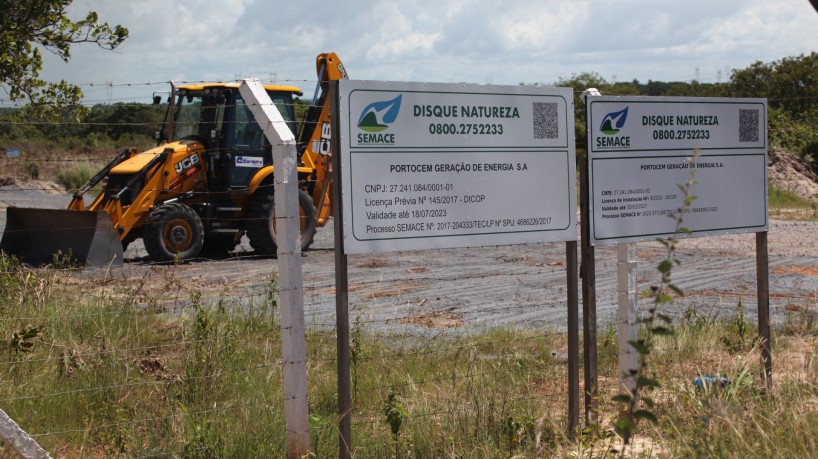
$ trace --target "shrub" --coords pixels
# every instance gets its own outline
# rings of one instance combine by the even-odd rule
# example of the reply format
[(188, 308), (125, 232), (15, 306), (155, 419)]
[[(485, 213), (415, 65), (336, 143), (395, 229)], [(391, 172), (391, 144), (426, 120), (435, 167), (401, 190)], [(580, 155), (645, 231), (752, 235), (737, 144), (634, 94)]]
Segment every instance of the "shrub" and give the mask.
[(40, 178), (40, 168), (39, 163), (33, 161), (29, 161), (24, 164), (24, 171), (27, 177), (31, 179), (35, 179), (35, 180)]
[(77, 164), (70, 169), (64, 171), (60, 171), (57, 175), (57, 181), (68, 190), (76, 190), (83, 186), (91, 178), (96, 174), (97, 171), (90, 163), (84, 162)]

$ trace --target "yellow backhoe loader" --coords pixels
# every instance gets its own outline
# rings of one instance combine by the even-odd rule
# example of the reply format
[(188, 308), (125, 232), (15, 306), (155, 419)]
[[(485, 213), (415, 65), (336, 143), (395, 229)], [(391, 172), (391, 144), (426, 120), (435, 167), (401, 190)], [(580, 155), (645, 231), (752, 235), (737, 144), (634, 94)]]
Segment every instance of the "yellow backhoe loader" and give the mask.
[[(277, 249), (274, 216), (272, 149), (238, 90), (239, 84), (219, 83), (175, 86), (172, 82), (164, 128), (157, 134), (159, 146), (144, 152), (127, 149), (121, 152), (74, 195), (66, 210), (8, 208), (6, 228), (0, 243), (0, 249), (31, 264), (48, 264), (59, 251), (90, 267), (122, 264), (122, 253), (129, 243), (141, 237), (150, 258), (156, 261), (185, 260), (204, 254), (217, 255), (232, 251), (245, 233), (255, 252), (268, 255), (275, 254)], [(330, 192), (330, 109), (328, 101), (328, 81), (348, 78), (343, 65), (335, 53), (323, 53), (316, 58), (318, 82), (312, 102), (297, 137), (300, 161), (298, 165), (301, 247), (305, 251), (311, 244), (317, 227), (325, 225), (331, 213)], [(297, 132), (293, 98), (302, 94), (296, 86), (263, 86), (292, 131)], [(102, 189), (90, 205), (85, 205), (84, 196), (99, 183)]]

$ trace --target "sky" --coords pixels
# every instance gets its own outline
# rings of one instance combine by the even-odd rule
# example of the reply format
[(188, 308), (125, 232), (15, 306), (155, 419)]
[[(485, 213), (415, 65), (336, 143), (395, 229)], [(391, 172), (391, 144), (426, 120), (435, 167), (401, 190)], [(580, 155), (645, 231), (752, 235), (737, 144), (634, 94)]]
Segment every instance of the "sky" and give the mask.
[(85, 103), (150, 102), (153, 91), (168, 90), (167, 82), (228, 81), (251, 76), (269, 82), (299, 86), (311, 97), (316, 79), (314, 59), (320, 52), (333, 51), (339, 55), (352, 79), (369, 80), (453, 82), (506, 85), (549, 83), (586, 71), (595, 71), (608, 81), (698, 81), (708, 83), (727, 81), (731, 70), (744, 68), (757, 61), (769, 62), (818, 50), (818, 15), (807, 0), (517, 0), (404, 0), (352, 1), (298, 0), (289, 2), (257, 0), (73, 0), (68, 16), (81, 19), (90, 10), (98, 12), (101, 21), (128, 27), (131, 36), (115, 53), (90, 45), (74, 45), (69, 64), (48, 55), (41, 77), (53, 81), (65, 80), (81, 86), (86, 95)]

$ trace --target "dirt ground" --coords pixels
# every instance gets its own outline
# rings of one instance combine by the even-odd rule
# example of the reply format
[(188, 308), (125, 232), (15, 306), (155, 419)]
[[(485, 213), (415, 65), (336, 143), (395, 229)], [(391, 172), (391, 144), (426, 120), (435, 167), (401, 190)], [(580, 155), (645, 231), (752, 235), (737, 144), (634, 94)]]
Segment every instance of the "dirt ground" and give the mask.
[[(367, 325), (373, 331), (416, 334), (455, 334), (500, 326), (564, 330), (567, 321), (566, 244), (554, 243), (348, 256), (351, 319)], [(226, 298), (243, 309), (252, 308), (265, 299), (270, 288), (270, 276), (277, 271), (276, 259), (255, 257), (245, 238), (233, 256), (219, 260), (197, 260), (178, 266), (150, 264), (140, 240), (132, 244), (125, 253), (127, 264), (110, 272), (96, 271), (85, 275), (107, 277), (101, 288), (127, 290), (168, 311), (177, 311), (189, 304), (189, 294), (200, 291), (205, 300), (217, 301)], [(727, 318), (734, 316), (739, 300), (744, 303), (749, 320), (754, 320), (756, 305), (756, 269), (754, 233), (682, 240), (677, 256), (681, 263), (673, 272), (674, 282), (687, 293), (666, 311), (679, 318), (695, 308), (699, 314)], [(792, 314), (815, 314), (818, 301), (818, 222), (770, 220), (769, 239), (771, 309), (774, 322), (785, 322)], [(302, 259), (306, 321), (309, 326), (331, 328), (335, 321), (335, 256), (333, 248), (334, 231), (332, 222), (319, 230), (313, 247)], [(596, 248), (597, 305), (601, 332), (616, 319), (616, 250), (612, 247)], [(16, 185), (0, 187), (0, 231), (5, 227), (5, 206), (65, 208), (70, 197)], [(665, 254), (656, 242), (638, 244), (638, 290), (644, 290), (660, 279), (655, 267)]]

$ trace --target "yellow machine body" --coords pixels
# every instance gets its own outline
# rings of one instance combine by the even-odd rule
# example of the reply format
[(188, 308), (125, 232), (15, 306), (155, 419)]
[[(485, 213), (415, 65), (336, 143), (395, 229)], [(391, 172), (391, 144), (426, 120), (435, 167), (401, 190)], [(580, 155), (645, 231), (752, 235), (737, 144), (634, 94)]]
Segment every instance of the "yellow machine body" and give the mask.
[[(199, 256), (202, 251), (225, 252), (231, 250), (245, 233), (258, 253), (274, 254), (276, 249), (272, 191), (274, 173), (270, 145), (238, 92), (238, 83), (214, 83), (178, 86), (172, 85), (165, 125), (159, 136), (160, 145), (147, 151), (124, 150), (74, 195), (66, 210), (9, 208), (7, 224), (0, 249), (35, 265), (51, 262), (54, 252), (68, 253), (87, 265), (122, 264), (122, 250), (134, 240), (142, 236), (150, 258), (159, 261)], [(325, 225), (331, 213), (331, 113), (328, 101), (328, 81), (348, 78), (343, 64), (333, 52), (317, 56), (318, 87), (298, 136), (302, 249), (306, 250), (311, 243), (316, 227)], [(302, 95), (298, 87), (268, 85), (264, 87), (294, 132), (297, 126), (294, 113), (294, 97)], [(102, 184), (102, 191), (86, 206), (85, 195), (98, 184)]]

